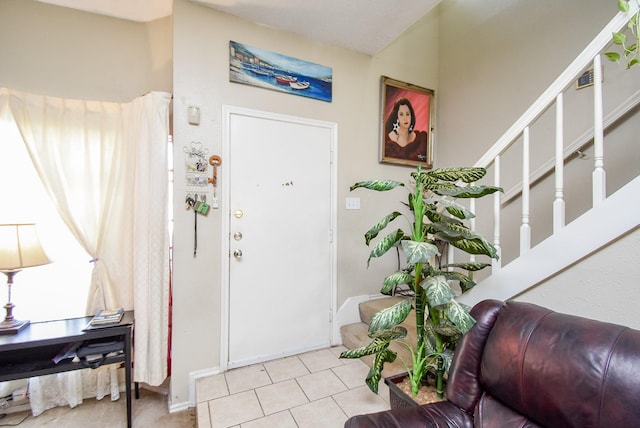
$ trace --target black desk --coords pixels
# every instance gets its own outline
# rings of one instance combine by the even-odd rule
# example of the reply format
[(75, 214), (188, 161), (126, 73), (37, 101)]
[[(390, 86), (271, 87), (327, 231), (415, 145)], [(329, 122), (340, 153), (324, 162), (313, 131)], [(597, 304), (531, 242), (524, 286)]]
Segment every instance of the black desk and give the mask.
[(68, 344), (94, 339), (104, 339), (109, 338), (123, 340), (125, 345), (123, 354), (108, 357), (103, 364), (125, 362), (127, 413), (127, 426), (131, 428), (132, 422), (131, 388), (132, 380), (131, 372), (132, 368), (131, 353), (134, 316), (133, 311), (127, 311), (118, 325), (93, 330), (83, 331), (92, 317), (86, 317), (52, 321), (32, 323), (17, 334), (0, 336), (0, 381), (6, 381), (76, 370), (86, 368), (81, 362), (74, 362), (70, 359), (61, 361), (57, 364), (53, 363), (52, 358)]

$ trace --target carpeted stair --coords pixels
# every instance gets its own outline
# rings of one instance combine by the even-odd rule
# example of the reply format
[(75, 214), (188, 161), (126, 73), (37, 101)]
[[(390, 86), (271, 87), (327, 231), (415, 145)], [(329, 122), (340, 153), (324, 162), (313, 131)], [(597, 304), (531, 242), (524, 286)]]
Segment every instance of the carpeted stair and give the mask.
[[(367, 345), (371, 340), (368, 336), (368, 329), (370, 321), (373, 315), (384, 308), (389, 307), (407, 297), (388, 297), (386, 298), (374, 299), (361, 303), (359, 307), (360, 317), (363, 322), (347, 325), (341, 327), (341, 334), (343, 345), (349, 349), (354, 349)], [(386, 363), (382, 375), (387, 377), (408, 371), (402, 361), (411, 366), (411, 355), (408, 349), (400, 343), (395, 342), (390, 345), (390, 349), (397, 352), (398, 356), (393, 363)], [(415, 346), (416, 340), (415, 316), (413, 310), (402, 324), (408, 330), (408, 336), (403, 340)], [(373, 362), (373, 356), (362, 357), (362, 361), (371, 366)]]

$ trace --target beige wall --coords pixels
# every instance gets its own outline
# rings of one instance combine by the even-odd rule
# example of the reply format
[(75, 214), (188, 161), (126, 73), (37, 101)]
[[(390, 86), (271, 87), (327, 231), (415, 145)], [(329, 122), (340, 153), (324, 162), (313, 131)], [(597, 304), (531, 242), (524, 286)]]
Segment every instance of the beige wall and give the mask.
[(171, 18), (160, 19), (146, 24), (136, 23), (49, 5), (31, 0), (0, 0), (0, 86), (32, 93), (79, 99), (93, 99), (107, 101), (128, 101), (152, 90), (172, 92)]
[[(439, 96), (439, 115), (435, 165), (449, 166), (474, 163), (541, 94), (617, 12), (616, 1), (588, 0), (538, 1), (516, 0), (495, 1), (471, 0), (444, 0), (440, 7)], [(640, 288), (636, 286), (637, 269), (632, 259), (640, 250), (639, 231), (635, 232), (516, 298), (566, 312), (638, 327), (640, 323), (636, 307), (640, 294)], [(605, 167), (607, 171), (607, 190), (609, 194), (640, 173), (640, 150), (637, 141), (640, 125), (637, 108), (627, 119), (627, 126), (608, 130), (605, 137)], [(585, 159), (572, 158), (565, 170), (567, 222), (591, 207), (590, 179), (593, 168), (593, 149), (588, 145)], [(615, 64), (604, 61), (604, 116), (640, 86), (637, 70), (627, 71)], [(539, 242), (551, 234), (551, 205), (554, 195), (554, 179), (552, 174), (532, 190), (532, 244)], [(592, 88), (578, 90), (570, 87), (565, 94), (565, 112), (578, 112), (565, 125), (565, 142), (570, 142), (592, 124)], [(520, 199), (516, 199), (502, 215), (503, 264), (517, 256), (521, 208)], [(554, 112), (552, 107), (532, 129), (532, 172), (541, 163), (551, 158), (552, 152), (542, 153), (539, 145), (546, 140), (554, 141)], [(508, 190), (520, 181), (520, 148), (502, 159), (502, 185)], [(486, 211), (478, 210), (478, 226), (486, 236), (492, 237), (491, 224), (483, 225), (483, 219), (491, 219), (492, 206), (490, 201)]]
[(32, 0), (0, 0), (0, 86), (31, 93), (65, 98), (122, 102), (127, 102), (150, 91), (161, 91), (172, 92), (172, 18), (159, 19), (148, 23), (137, 23), (50, 5)]
[[(424, 18), (400, 40), (374, 58), (257, 25), (184, 0), (174, 2), (174, 131), (176, 162), (174, 304), (174, 319), (172, 400), (178, 404), (188, 399), (186, 382), (189, 372), (219, 367), (221, 324), (220, 315), (220, 266), (226, 259), (220, 252), (221, 209), (211, 212), (205, 221), (199, 221), (198, 258), (192, 256), (193, 215), (184, 211), (184, 175), (181, 170), (182, 147), (192, 141), (201, 141), (212, 153), (220, 153), (222, 144), (221, 113), (223, 104), (338, 123), (337, 158), (338, 264), (337, 307), (349, 296), (378, 293), (383, 271), (379, 267), (366, 270), (367, 249), (363, 244), (364, 226), (377, 222), (385, 208), (372, 209), (379, 202), (362, 194), (362, 210), (348, 212), (344, 207), (349, 185), (360, 180), (377, 177), (393, 176), (404, 178), (407, 169), (378, 165), (379, 76), (384, 75), (437, 90), (436, 67), (438, 27), (434, 15)], [(229, 82), (228, 59), (228, 45), (231, 40), (328, 66), (333, 67), (333, 101), (329, 103)], [(201, 126), (191, 126), (187, 124), (186, 112), (189, 105), (199, 106), (201, 111)], [(218, 188), (224, 191), (224, 182)]]

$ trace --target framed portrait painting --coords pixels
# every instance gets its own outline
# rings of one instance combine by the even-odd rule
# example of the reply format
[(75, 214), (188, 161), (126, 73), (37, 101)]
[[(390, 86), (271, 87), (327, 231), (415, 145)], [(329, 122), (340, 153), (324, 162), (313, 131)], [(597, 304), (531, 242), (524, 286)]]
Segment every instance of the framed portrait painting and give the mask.
[(433, 90), (421, 87), (382, 76), (381, 81), (381, 123), (380, 162), (412, 166), (422, 165), (429, 169), (433, 167), (433, 151), (432, 110), (435, 93)]

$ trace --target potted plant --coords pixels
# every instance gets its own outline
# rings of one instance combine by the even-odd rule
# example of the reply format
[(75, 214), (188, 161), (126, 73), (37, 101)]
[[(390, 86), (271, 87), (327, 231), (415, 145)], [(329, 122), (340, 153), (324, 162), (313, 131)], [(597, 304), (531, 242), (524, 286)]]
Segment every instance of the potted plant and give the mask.
[[(397, 286), (407, 284), (412, 296), (373, 315), (369, 328), (370, 345), (342, 352), (340, 358), (358, 358), (374, 354), (374, 360), (365, 382), (376, 394), (384, 364), (396, 360), (397, 353), (388, 347), (394, 341), (398, 340), (410, 349), (412, 357), (411, 367), (405, 363), (410, 378), (413, 396), (417, 395), (420, 386), (429, 371), (435, 373), (435, 383), (439, 399), (443, 397), (445, 375), (450, 365), (456, 340), (474, 325), (475, 321), (469, 314), (470, 309), (454, 300), (456, 296), (474, 287), (473, 273), (491, 264), (474, 262), (439, 265), (434, 260), (440, 253), (439, 244), (450, 245), (469, 254), (484, 255), (497, 259), (497, 250), (488, 241), (465, 225), (464, 221), (474, 217), (473, 213), (455, 201), (460, 198), (479, 198), (503, 190), (499, 187), (472, 185), (486, 175), (486, 170), (478, 167), (448, 168), (423, 171), (420, 166), (411, 174), (413, 190), (402, 182), (390, 180), (378, 180), (359, 182), (350, 187), (351, 191), (360, 188), (378, 191), (387, 191), (401, 187), (408, 191), (408, 200), (404, 204), (409, 211), (407, 231), (399, 228), (378, 240), (371, 250), (368, 261), (381, 256), (393, 248), (398, 248), (404, 255), (406, 265), (385, 279), (380, 293), (391, 296)], [(364, 234), (367, 247), (392, 222), (404, 214), (394, 210)], [(415, 316), (417, 343), (406, 343), (407, 330), (400, 325), (413, 310)]]

